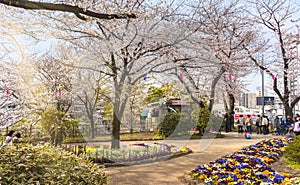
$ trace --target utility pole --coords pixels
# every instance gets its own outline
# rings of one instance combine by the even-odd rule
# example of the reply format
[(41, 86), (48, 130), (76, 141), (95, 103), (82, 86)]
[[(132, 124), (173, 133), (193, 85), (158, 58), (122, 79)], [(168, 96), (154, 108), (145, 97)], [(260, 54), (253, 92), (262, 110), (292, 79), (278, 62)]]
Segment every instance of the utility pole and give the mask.
[[(264, 115), (264, 108), (265, 110), (264, 106), (265, 108), (264, 95), (264, 71), (263, 69), (261, 73), (262, 77), (262, 115)], [(262, 60), (262, 67), (263, 65), (263, 58)]]

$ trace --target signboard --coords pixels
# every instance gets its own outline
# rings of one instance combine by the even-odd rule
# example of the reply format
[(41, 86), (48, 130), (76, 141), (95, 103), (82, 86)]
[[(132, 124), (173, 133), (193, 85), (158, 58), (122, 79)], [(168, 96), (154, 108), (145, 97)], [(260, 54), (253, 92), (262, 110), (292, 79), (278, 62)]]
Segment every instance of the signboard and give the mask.
[[(268, 97), (264, 97), (264, 105), (274, 105), (274, 97), (266, 96)], [(259, 105), (263, 105), (263, 97), (257, 97), (256, 100), (257, 103), (255, 104)]]
[(187, 101), (176, 100), (172, 100), (172, 105), (190, 105), (191, 103)]

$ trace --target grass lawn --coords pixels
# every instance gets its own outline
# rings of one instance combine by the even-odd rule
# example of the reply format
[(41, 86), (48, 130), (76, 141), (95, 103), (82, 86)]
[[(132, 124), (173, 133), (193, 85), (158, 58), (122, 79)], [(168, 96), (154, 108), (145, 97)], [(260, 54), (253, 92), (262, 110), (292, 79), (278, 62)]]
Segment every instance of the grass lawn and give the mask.
[[(152, 132), (141, 132), (139, 133), (131, 133), (133, 134), (128, 133), (120, 134), (120, 139), (123, 140), (150, 140), (154, 138), (154, 133)], [(85, 137), (67, 138), (64, 141), (64, 143), (78, 143), (87, 141), (91, 142), (94, 141), (98, 141), (111, 140), (111, 135), (105, 135), (101, 136), (97, 136), (94, 138)]]
[(120, 139), (123, 140), (149, 140), (153, 139), (155, 134), (152, 132), (138, 132), (140, 133), (135, 133), (129, 134), (131, 133), (120, 134)]

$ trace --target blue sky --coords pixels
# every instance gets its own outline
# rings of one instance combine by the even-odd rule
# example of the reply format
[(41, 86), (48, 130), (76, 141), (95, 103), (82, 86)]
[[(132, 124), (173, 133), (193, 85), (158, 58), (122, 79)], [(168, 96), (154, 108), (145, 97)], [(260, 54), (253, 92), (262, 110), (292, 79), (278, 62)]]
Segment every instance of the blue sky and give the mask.
[[(250, 92), (257, 92), (262, 89), (262, 76), (258, 69), (256, 71), (252, 73), (245, 77), (244, 82), (248, 84), (246, 87), (246, 89)], [(273, 95), (274, 93), (272, 89), (270, 89), (270, 87), (272, 84), (272, 80), (270, 76), (265, 73), (264, 74), (264, 84), (265, 88), (264, 93), (266, 95)]]

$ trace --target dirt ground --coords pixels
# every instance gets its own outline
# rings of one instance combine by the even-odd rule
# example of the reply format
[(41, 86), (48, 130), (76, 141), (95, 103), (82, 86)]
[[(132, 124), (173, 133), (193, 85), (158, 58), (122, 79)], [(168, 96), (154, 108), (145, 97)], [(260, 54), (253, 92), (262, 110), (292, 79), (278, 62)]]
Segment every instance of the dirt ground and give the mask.
[(188, 172), (196, 168), (197, 165), (202, 165), (211, 161), (213, 161), (225, 155), (238, 151), (238, 150), (258, 142), (265, 139), (268, 139), (276, 136), (268, 135), (259, 135), (253, 134), (251, 139), (246, 139), (241, 135), (236, 134), (238, 133), (228, 133), (225, 138), (182, 141), (168, 141), (168, 144), (175, 144), (178, 146), (185, 146), (191, 149), (194, 152), (180, 157), (154, 163), (141, 165), (120, 167), (110, 167), (105, 170), (110, 179), (110, 184), (113, 185), (179, 185), (183, 184), (179, 179), (179, 177), (183, 176), (185, 172)]

